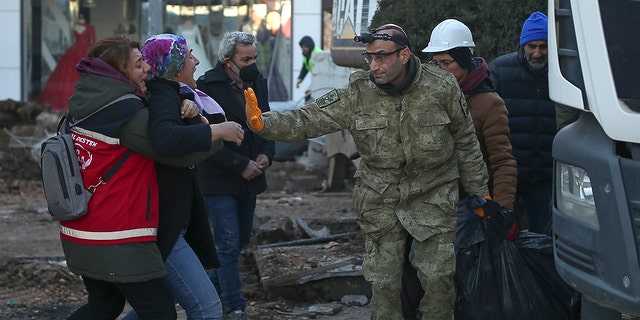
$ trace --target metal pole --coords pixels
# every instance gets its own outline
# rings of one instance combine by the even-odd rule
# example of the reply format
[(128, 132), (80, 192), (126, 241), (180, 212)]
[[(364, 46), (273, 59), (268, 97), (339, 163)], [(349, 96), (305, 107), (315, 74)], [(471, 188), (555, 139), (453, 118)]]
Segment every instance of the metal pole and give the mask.
[(163, 32), (163, 19), (164, 5), (163, 0), (149, 0), (148, 15), (148, 26), (147, 35), (142, 39), (144, 39), (151, 35), (159, 34)]

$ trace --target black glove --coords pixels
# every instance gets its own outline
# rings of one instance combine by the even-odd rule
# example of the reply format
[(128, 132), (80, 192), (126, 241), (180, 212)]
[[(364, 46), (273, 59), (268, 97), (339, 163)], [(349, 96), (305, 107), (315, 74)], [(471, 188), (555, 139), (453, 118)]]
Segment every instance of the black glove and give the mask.
[(485, 227), (490, 228), (491, 232), (498, 234), (507, 239), (512, 240), (516, 238), (517, 234), (517, 225), (515, 221), (515, 216), (512, 211), (507, 209), (492, 199), (488, 196), (482, 197), (473, 193), (465, 199), (467, 208), (479, 216), (487, 219), (482, 220), (487, 223)]
[(477, 195), (472, 195), (467, 203), (469, 209), (473, 210), (475, 214), (481, 217), (491, 217), (497, 214), (503, 207), (497, 201), (492, 200), (490, 196), (486, 196), (483, 198)]

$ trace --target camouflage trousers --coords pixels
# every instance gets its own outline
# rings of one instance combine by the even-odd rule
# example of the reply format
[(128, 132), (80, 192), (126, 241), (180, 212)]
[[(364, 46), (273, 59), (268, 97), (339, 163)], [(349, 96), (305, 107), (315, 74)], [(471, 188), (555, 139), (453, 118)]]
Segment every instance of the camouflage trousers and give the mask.
[[(367, 237), (365, 241), (365, 252), (363, 264), (363, 271), (365, 279), (372, 284), (371, 320), (402, 320), (402, 310), (400, 297), (405, 248), (408, 233), (398, 221), (395, 226), (379, 238)], [(415, 255), (412, 262), (425, 293), (420, 304), (423, 319), (452, 320), (453, 316), (455, 300), (455, 289), (453, 279), (455, 268), (455, 257), (453, 244), (455, 237), (454, 231), (433, 236), (422, 242), (415, 241)]]

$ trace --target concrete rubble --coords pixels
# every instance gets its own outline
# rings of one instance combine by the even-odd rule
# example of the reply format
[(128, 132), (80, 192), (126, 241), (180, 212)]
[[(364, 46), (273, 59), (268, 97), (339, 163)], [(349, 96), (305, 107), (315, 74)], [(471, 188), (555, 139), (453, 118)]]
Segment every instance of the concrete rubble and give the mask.
[[(272, 241), (259, 245), (254, 249), (253, 253), (262, 286), (267, 291), (281, 295), (289, 299), (308, 300), (326, 299), (332, 301), (339, 301), (346, 296), (370, 296), (371, 290), (369, 285), (362, 276), (362, 261), (364, 249), (364, 240), (355, 219), (305, 219), (297, 218), (295, 224), (287, 222), (274, 229), (294, 228), (287, 234), (298, 235), (298, 239), (288, 240), (292, 237), (277, 238), (282, 241)], [(264, 240), (259, 231), (255, 237)]]
[(39, 159), (39, 151), (41, 142), (46, 138), (56, 132), (58, 122), (62, 114), (51, 112), (48, 107), (29, 102), (9, 100), (0, 101), (0, 179), (7, 180), (25, 179), (30, 180), (40, 178)]

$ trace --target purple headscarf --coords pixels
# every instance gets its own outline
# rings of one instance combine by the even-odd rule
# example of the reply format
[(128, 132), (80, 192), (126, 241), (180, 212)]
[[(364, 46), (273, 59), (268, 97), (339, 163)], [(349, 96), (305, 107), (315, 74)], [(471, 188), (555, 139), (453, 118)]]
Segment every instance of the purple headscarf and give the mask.
[(151, 78), (160, 78), (171, 79), (177, 75), (184, 66), (184, 62), (187, 54), (187, 43), (184, 37), (171, 34), (157, 34), (149, 37), (143, 44), (141, 51), (144, 61), (148, 63), (151, 67), (149, 72)]
[[(149, 37), (143, 44), (141, 51), (144, 61), (150, 65), (150, 77), (154, 78), (173, 79), (183, 68), (187, 53), (187, 43), (184, 37), (171, 34), (159, 34)], [(190, 88), (185, 84), (180, 82), (182, 92), (190, 92), (194, 93), (194, 101), (198, 106), (201, 112), (204, 111), (211, 114), (220, 113), (224, 115), (224, 111), (216, 101), (198, 89)]]

